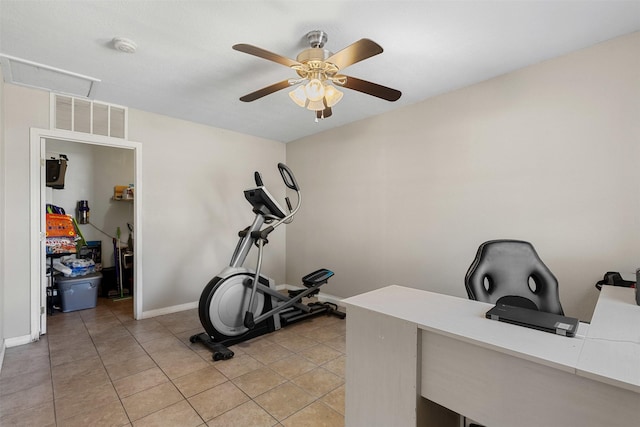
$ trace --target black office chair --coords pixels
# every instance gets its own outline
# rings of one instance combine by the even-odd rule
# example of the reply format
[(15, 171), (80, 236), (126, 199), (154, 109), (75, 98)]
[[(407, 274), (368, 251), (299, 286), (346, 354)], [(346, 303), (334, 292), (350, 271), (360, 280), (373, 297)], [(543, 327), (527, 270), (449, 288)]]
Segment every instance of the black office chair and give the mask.
[(557, 279), (539, 257), (531, 243), (517, 240), (492, 240), (481, 244), (474, 260), (465, 276), (465, 285), (469, 299), (492, 303), (503, 303), (557, 314), (564, 315), (559, 296)]

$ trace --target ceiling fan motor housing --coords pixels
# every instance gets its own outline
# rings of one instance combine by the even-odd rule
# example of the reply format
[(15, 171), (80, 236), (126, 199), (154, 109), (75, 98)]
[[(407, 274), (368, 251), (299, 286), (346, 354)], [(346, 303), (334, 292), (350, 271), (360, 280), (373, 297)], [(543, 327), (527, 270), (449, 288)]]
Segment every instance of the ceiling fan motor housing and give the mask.
[(323, 48), (324, 44), (328, 41), (328, 36), (324, 31), (318, 30), (314, 30), (307, 33), (306, 37), (310, 44), (311, 48)]
[(301, 64), (290, 67), (295, 70), (301, 78), (308, 79), (318, 79), (322, 81), (333, 78), (339, 70), (336, 65), (325, 61), (333, 54), (329, 51), (321, 48), (309, 48), (300, 53), (297, 57), (297, 61)]
[(318, 61), (323, 61), (330, 57), (333, 54), (329, 50), (321, 48), (308, 48), (301, 52), (296, 58), (299, 63), (304, 63), (315, 60)]
[(308, 32), (307, 37), (311, 46), (300, 53), (295, 59), (302, 65), (291, 67), (297, 72), (299, 76), (305, 79), (318, 79), (322, 81), (332, 77), (338, 72), (338, 68), (333, 64), (324, 61), (334, 54), (329, 50), (322, 48), (328, 39), (327, 34), (319, 30)]

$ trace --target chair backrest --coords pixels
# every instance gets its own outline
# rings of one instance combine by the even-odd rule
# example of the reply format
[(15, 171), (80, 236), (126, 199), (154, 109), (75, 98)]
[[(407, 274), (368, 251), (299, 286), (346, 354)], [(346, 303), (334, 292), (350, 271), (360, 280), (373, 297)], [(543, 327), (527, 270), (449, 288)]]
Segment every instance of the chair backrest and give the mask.
[(470, 299), (491, 303), (504, 302), (508, 304), (524, 306), (528, 308), (536, 308), (541, 311), (564, 315), (563, 309), (560, 303), (557, 279), (539, 257), (531, 243), (517, 240), (493, 240), (481, 244), (477, 252), (476, 256), (465, 277), (465, 286)]

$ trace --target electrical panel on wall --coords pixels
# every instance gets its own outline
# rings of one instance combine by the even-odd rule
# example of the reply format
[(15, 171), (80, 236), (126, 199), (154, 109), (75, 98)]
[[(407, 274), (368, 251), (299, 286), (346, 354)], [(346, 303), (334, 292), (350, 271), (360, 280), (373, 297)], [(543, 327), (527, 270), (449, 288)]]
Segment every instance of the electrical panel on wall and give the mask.
[(126, 107), (118, 106), (112, 104), (102, 103), (90, 100), (52, 93), (51, 96), (51, 128), (53, 129), (73, 131), (124, 139), (127, 139), (128, 111)]

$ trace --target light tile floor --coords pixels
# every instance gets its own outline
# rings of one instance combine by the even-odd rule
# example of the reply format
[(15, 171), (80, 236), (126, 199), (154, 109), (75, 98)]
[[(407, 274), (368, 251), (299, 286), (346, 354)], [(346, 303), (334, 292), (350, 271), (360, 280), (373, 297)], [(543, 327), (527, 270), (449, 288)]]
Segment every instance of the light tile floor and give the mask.
[(100, 299), (97, 308), (67, 313), (58, 313), (48, 318), (48, 333), (38, 342), (7, 349), (0, 377), (0, 426), (181, 426), (239, 427), (281, 426), (288, 427), (321, 426), (344, 426), (345, 321), (334, 317), (322, 316), (291, 325), (278, 331), (231, 347), (236, 356), (229, 360), (212, 362), (210, 351), (200, 344), (191, 344), (188, 337), (202, 331), (196, 309), (138, 321), (133, 320), (131, 300), (117, 302)]

